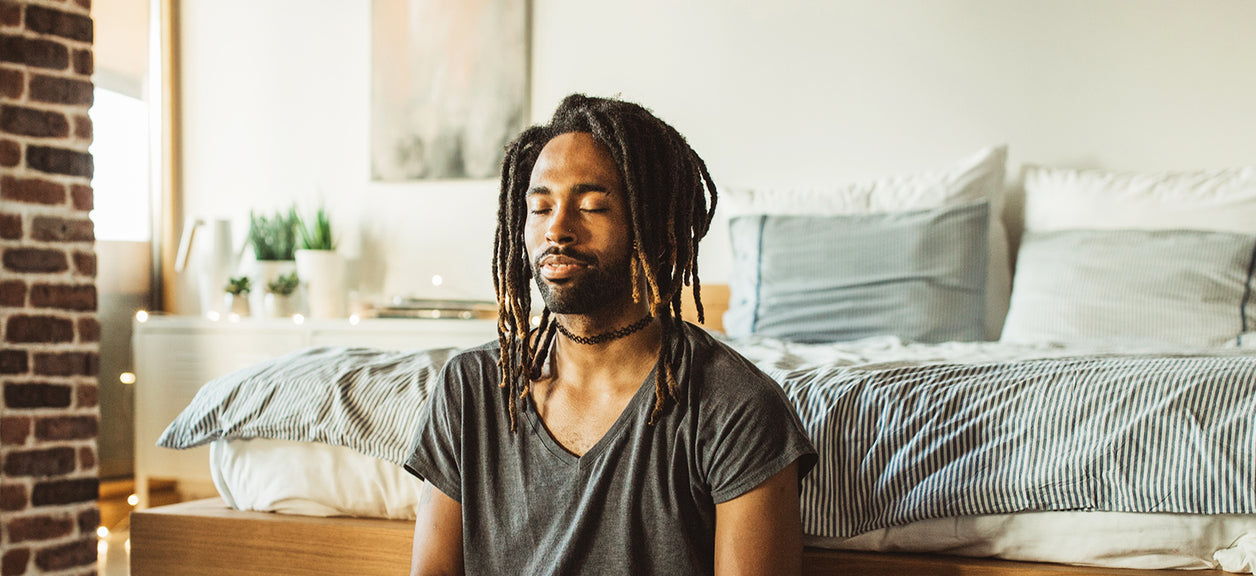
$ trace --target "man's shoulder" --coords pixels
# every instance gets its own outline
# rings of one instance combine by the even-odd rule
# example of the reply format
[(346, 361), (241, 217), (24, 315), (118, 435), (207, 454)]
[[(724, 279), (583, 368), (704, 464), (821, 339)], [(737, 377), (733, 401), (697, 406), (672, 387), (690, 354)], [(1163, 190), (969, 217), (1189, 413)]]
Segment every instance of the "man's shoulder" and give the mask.
[(500, 349), (497, 341), (491, 341), (483, 344), (461, 350), (453, 354), (447, 361), (442, 370), (442, 385), (449, 389), (457, 389), (460, 396), (468, 392), (476, 395), (486, 381), (499, 376), (498, 358), (500, 357)]
[(756, 395), (765, 392), (774, 395), (780, 391), (780, 386), (752, 362), (727, 344), (696, 325), (687, 324), (687, 334), (691, 348), (690, 357), (692, 374), (700, 379), (703, 393), (724, 395), (730, 390), (751, 395)]
[(697, 325), (686, 323), (686, 333), (690, 346), (692, 359), (696, 369), (706, 372), (714, 371), (752, 374), (770, 380), (767, 376), (760, 371), (751, 361), (727, 344)]
[(450, 357), (448, 364), (452, 365), (461, 364), (474, 364), (479, 363), (487, 359), (491, 360), (495, 363), (500, 354), (500, 346), (498, 340), (492, 340), (479, 345), (474, 346), (457, 351), (454, 355)]

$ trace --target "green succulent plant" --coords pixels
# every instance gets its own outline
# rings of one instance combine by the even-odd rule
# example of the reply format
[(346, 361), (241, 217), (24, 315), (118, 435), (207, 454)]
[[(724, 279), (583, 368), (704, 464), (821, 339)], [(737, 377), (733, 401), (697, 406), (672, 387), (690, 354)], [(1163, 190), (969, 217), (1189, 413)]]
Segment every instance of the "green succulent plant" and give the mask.
[(255, 259), (259, 261), (273, 261), (294, 260), (295, 244), (295, 230), (297, 222), (296, 212), (293, 208), (286, 213), (278, 212), (269, 217), (250, 212), (249, 242), (253, 248)]
[(229, 279), (225, 287), (225, 291), (230, 294), (235, 295), (247, 294), (251, 288), (251, 280), (246, 276), (241, 276), (239, 277), (233, 277)]
[(313, 222), (307, 221), (299, 216), (294, 208), (293, 213), (296, 220), (296, 228), (298, 232), (301, 249), (312, 250), (335, 250), (335, 243), (332, 235), (331, 224), (324, 206), (320, 206), (317, 211)]
[(268, 292), (283, 296), (291, 295), (295, 291), (299, 284), (299, 280), (296, 271), (286, 275), (281, 275), (270, 281), (267, 285)]

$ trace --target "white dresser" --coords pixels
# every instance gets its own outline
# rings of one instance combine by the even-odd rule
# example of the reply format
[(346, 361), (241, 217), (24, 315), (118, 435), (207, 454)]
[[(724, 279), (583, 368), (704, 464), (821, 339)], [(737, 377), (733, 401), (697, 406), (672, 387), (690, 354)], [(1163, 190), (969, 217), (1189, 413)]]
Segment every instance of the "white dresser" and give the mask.
[(305, 347), (316, 346), (359, 346), (392, 349), (413, 349), (473, 346), (496, 339), (496, 320), (420, 319), (307, 320), (300, 324), (288, 319), (250, 319), (213, 321), (192, 317), (151, 316), (134, 322), (133, 343), (135, 374), (135, 480), (140, 509), (148, 507), (148, 486), (151, 479), (174, 479), (186, 497), (216, 496), (211, 479), (207, 446), (182, 451), (156, 447), (156, 442), (169, 423), (173, 421), (205, 382), (246, 366)]

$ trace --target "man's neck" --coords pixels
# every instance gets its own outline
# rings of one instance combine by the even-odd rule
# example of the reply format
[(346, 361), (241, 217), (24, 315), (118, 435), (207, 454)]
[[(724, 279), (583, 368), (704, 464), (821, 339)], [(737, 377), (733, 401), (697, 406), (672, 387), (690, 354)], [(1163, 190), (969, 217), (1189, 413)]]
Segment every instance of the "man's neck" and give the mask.
[[(621, 337), (594, 344), (581, 343), (573, 340), (561, 333), (556, 334), (548, 364), (550, 377), (556, 376), (569, 383), (602, 383), (635, 388), (649, 371), (646, 367), (640, 378), (635, 374), (645, 367), (651, 366), (657, 358), (661, 341), (661, 325), (655, 318), (640, 329)], [(556, 315), (556, 320), (569, 332), (577, 336), (590, 337), (628, 328), (648, 315), (648, 308), (643, 305), (630, 307), (624, 313), (602, 318), (591, 315)]]

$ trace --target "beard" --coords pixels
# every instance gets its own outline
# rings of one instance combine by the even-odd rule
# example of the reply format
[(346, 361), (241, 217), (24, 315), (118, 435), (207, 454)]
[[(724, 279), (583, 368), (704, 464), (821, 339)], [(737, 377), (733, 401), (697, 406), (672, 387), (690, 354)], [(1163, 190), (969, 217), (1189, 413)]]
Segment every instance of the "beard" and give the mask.
[[(609, 262), (603, 267), (595, 256), (572, 250), (548, 249), (537, 256), (532, 263), (533, 276), (546, 307), (553, 313), (585, 315), (597, 312), (631, 299), (632, 292), (631, 277), (631, 256), (626, 252), (624, 258)], [(583, 274), (567, 279), (559, 284), (553, 284), (541, 276), (540, 258), (553, 254), (561, 254), (582, 260), (589, 264)]]

